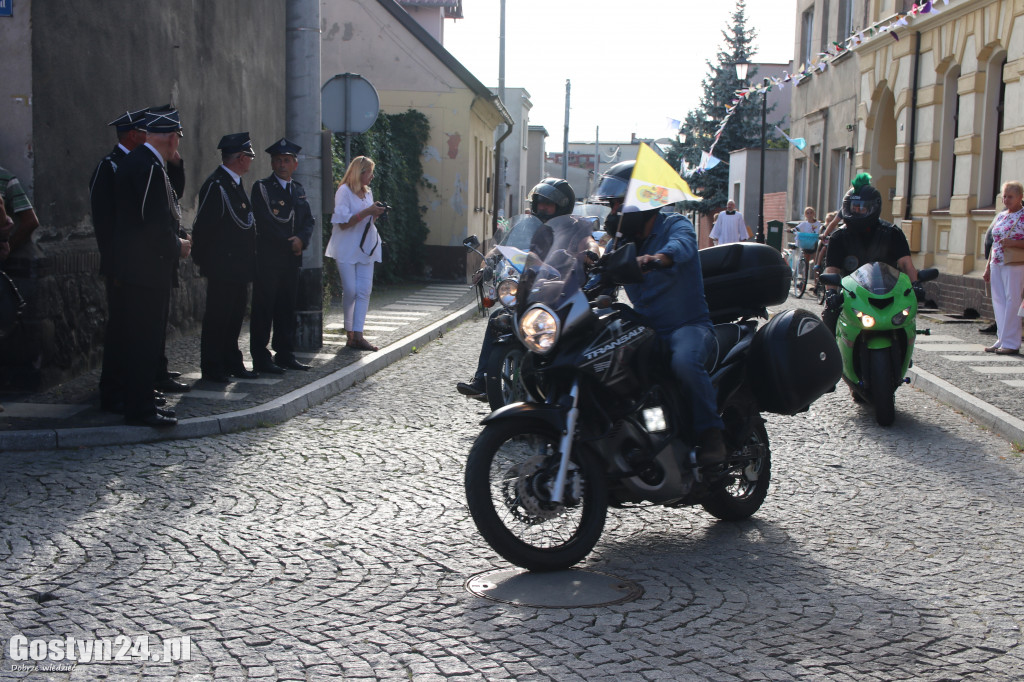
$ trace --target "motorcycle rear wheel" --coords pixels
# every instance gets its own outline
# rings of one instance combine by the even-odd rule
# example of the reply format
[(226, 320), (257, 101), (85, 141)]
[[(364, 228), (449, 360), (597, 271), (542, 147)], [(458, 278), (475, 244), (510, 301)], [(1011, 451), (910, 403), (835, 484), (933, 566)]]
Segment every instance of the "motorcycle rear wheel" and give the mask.
[(870, 387), (871, 401), (875, 410), (876, 422), (882, 426), (889, 426), (895, 421), (895, 414), (894, 395), (895, 389), (889, 349), (872, 349), (869, 356), (870, 368)]
[(726, 484), (712, 491), (702, 504), (703, 508), (714, 517), (726, 521), (738, 521), (748, 518), (758, 510), (767, 496), (770, 483), (771, 471), (770, 451), (768, 436), (763, 424), (758, 424), (740, 452), (747, 458), (732, 463), (738, 452), (730, 452), (730, 469), (725, 473)]
[(532, 571), (550, 571), (567, 569), (585, 558), (597, 543), (603, 530), (607, 509), (607, 487), (600, 464), (591, 454), (574, 447), (562, 503), (552, 505), (547, 483), (553, 481), (559, 465), (559, 433), (550, 425), (523, 417), (487, 425), (474, 443), (467, 460), (465, 484), (468, 507), (479, 532), (492, 548), (509, 562)]
[(486, 382), (488, 402), (492, 412), (510, 403), (525, 400), (526, 390), (520, 380), (522, 362), (525, 355), (523, 348), (516, 342), (500, 346), (495, 346), (490, 355), (486, 371)]

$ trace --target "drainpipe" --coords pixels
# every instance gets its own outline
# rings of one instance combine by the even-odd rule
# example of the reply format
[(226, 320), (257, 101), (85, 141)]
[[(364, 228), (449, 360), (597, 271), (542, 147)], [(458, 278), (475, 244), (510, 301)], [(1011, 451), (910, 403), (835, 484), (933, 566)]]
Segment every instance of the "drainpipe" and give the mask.
[(921, 40), (919, 30), (915, 35), (915, 46), (912, 93), (910, 120), (908, 164), (905, 197), (906, 201), (904, 219), (910, 220), (912, 216), (911, 203), (915, 163), (916, 131), (918, 93), (919, 83), (920, 53)]
[(491, 100), (494, 105), (502, 116), (507, 128), (505, 132), (497, 141), (495, 146), (496, 152), (493, 188), (492, 219), (491, 224), (492, 230), (491, 234), (492, 236), (497, 232), (498, 211), (501, 205), (503, 190), (500, 186), (502, 163), (500, 152), (502, 143), (513, 132), (514, 122), (509, 113), (505, 107), (500, 97), (494, 96)]

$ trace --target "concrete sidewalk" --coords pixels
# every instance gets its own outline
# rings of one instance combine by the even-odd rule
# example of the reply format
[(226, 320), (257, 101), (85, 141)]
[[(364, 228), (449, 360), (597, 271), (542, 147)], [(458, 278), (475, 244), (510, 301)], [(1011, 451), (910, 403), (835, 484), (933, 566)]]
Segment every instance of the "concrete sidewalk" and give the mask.
[[(0, 394), (0, 451), (52, 449), (125, 444), (212, 435), (283, 422), (400, 359), (478, 313), (472, 287), (462, 284), (422, 282), (374, 288), (364, 335), (381, 349), (371, 353), (347, 349), (341, 307), (331, 307), (324, 320), (323, 347), (316, 353), (296, 353), (300, 361), (313, 366), (310, 371), (294, 371), (247, 380), (236, 380), (226, 386), (201, 380), (199, 370), (199, 328), (166, 342), (170, 369), (182, 372), (180, 380), (193, 386), (189, 393), (166, 394), (167, 408), (176, 410), (179, 425), (162, 429), (124, 425), (122, 417), (99, 410), (98, 368), (66, 383), (40, 393)], [(250, 369), (248, 324), (244, 325), (239, 345)]]
[[(178, 413), (179, 425), (166, 429), (124, 425), (121, 417), (98, 410), (98, 369), (42, 393), (0, 395), (5, 411), (0, 414), (0, 450), (37, 450), (125, 444), (212, 435), (283, 422), (396, 361), (478, 313), (472, 288), (461, 284), (418, 283), (379, 288), (373, 294), (365, 333), (381, 350), (370, 354), (346, 349), (341, 310), (331, 308), (325, 320), (324, 346), (318, 353), (296, 354), (314, 368), (309, 371), (288, 371), (283, 375), (236, 381), (226, 386), (210, 384), (199, 379), (199, 331), (167, 341), (171, 369), (183, 372), (182, 380), (192, 385), (190, 393), (167, 395), (167, 405)], [(982, 351), (996, 337), (979, 333), (988, 320), (960, 320), (939, 314), (919, 315), (918, 328), (931, 330), (931, 336), (919, 336), (910, 375), (911, 385), (952, 406), (1011, 442), (1024, 443), (1024, 395), (1024, 356), (999, 356)], [(801, 307), (820, 313), (820, 307), (811, 298), (790, 299), (775, 310)], [(247, 324), (239, 344), (248, 360)]]

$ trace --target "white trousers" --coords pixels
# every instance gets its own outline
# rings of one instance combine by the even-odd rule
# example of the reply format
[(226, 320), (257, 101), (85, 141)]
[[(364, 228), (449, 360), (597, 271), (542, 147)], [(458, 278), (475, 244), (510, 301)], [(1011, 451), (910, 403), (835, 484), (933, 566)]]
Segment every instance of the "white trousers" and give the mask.
[(373, 283), (374, 263), (347, 263), (337, 262), (343, 290), (343, 304), (345, 331), (350, 332), (363, 332)]
[(997, 339), (994, 345), (1001, 348), (1020, 349), (1022, 336), (1022, 319), (1017, 315), (1022, 299), (1022, 289), (1024, 289), (1024, 264), (1007, 265), (1003, 264), (992, 264), (990, 270), (990, 281), (994, 316), (997, 326)]

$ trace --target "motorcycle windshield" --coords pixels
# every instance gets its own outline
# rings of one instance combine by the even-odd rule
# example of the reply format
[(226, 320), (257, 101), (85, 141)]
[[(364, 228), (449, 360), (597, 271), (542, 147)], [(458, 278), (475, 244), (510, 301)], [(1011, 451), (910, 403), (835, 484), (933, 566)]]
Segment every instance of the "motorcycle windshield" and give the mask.
[(880, 295), (886, 294), (893, 290), (896, 286), (900, 273), (897, 269), (885, 263), (878, 262), (864, 264), (850, 275), (860, 286), (873, 294)]
[[(584, 233), (589, 234), (589, 227), (587, 223), (573, 222), (571, 216), (563, 216), (548, 221), (547, 226), (552, 226), (554, 238), (549, 248), (537, 248), (537, 243), (527, 256), (523, 272), (522, 284), (518, 290), (518, 307), (521, 312), (532, 305), (543, 304), (552, 309), (557, 309), (559, 305), (579, 291), (585, 281), (584, 259), (575, 252), (568, 250), (563, 246), (574, 244), (572, 228), (577, 225)], [(570, 219), (562, 224), (562, 218)]]
[(539, 219), (532, 215), (521, 214), (512, 217), (510, 221), (511, 227), (500, 241), (501, 245), (517, 248), (525, 251), (529, 249), (534, 234), (543, 223)]

